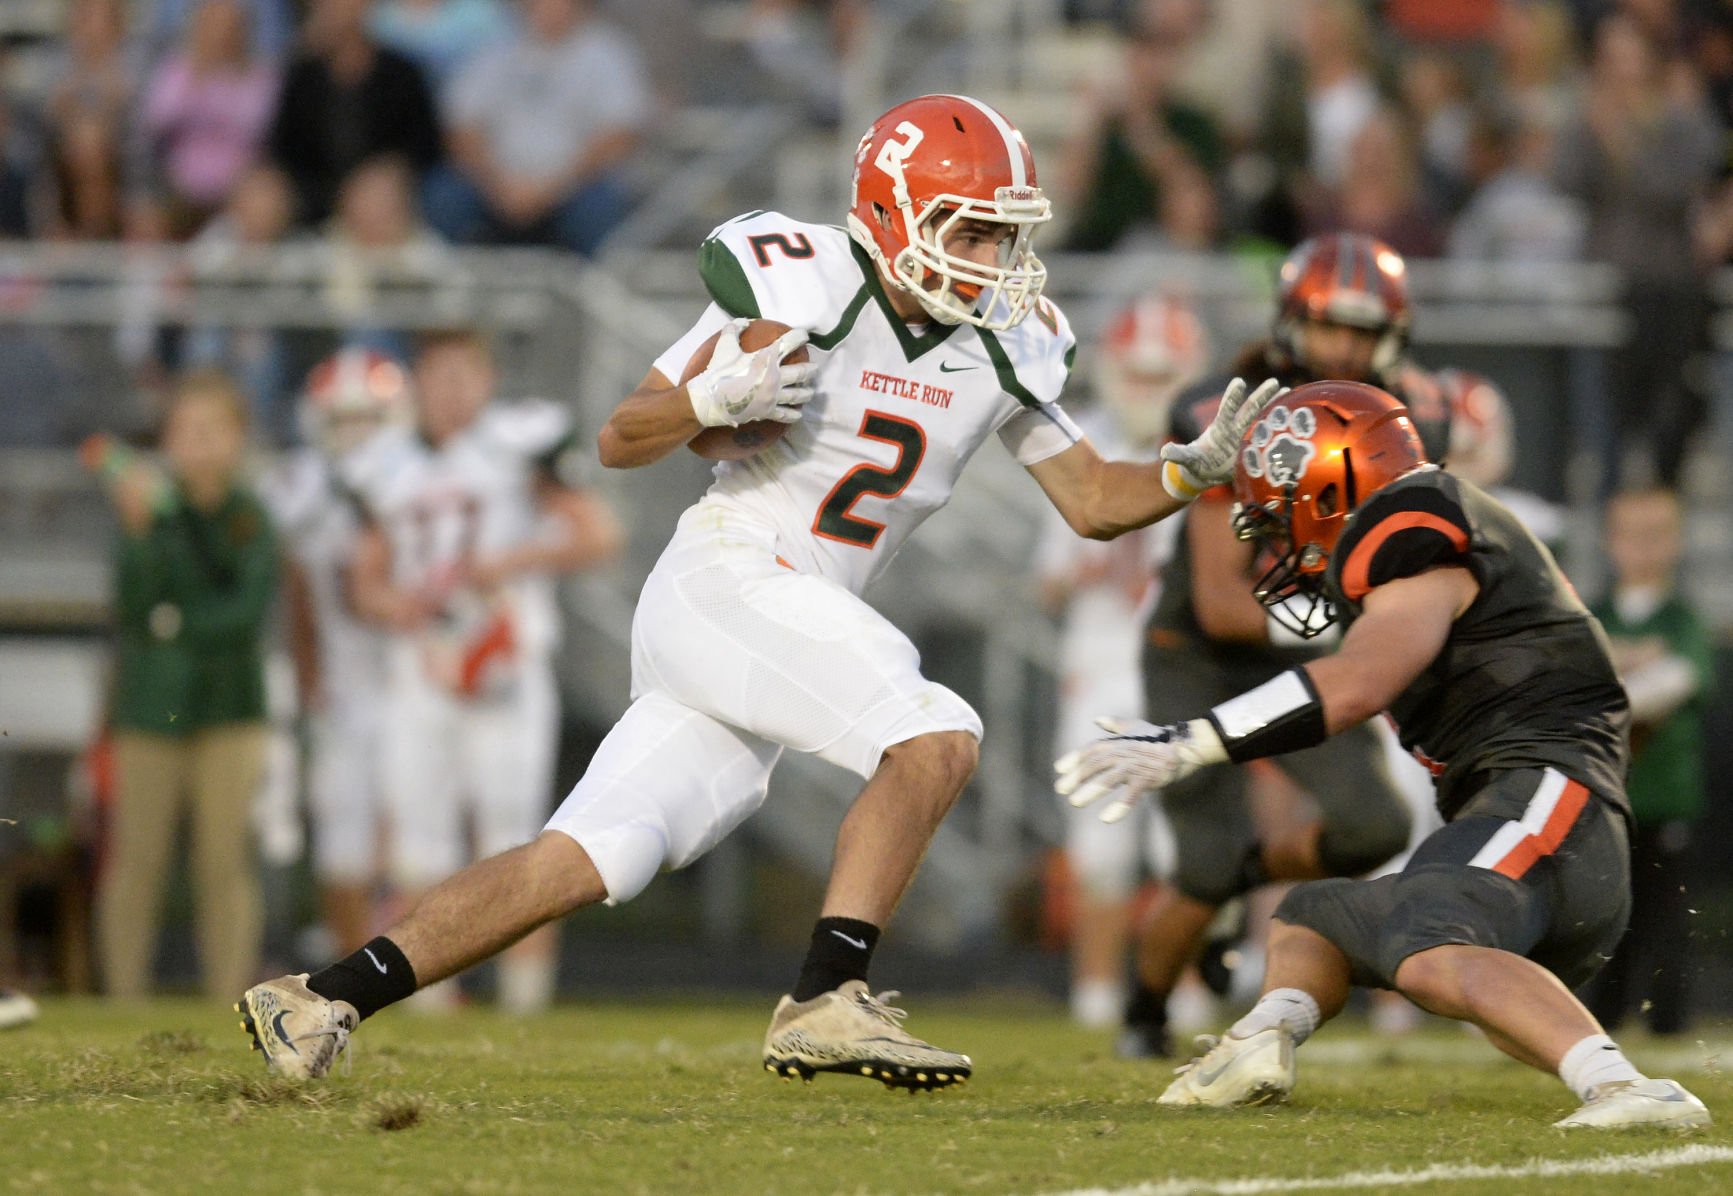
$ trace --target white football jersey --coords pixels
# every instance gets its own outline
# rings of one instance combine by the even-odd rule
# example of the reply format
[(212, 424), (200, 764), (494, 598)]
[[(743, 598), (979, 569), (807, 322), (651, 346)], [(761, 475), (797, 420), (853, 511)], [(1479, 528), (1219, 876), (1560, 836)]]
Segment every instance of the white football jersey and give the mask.
[(654, 363), (663, 376), (678, 382), (696, 349), (731, 317), (765, 318), (808, 331), (816, 394), (783, 438), (746, 460), (719, 464), (706, 499), (744, 510), (775, 527), (779, 554), (795, 569), (829, 578), (858, 594), (881, 571), (915, 527), (947, 502), (965, 463), (993, 432), (1025, 466), (1065, 450), (1083, 437), (1056, 402), (1069, 374), (1075, 339), (1060, 309), (1044, 299), (1035, 314), (1013, 329), (994, 334), (968, 325), (911, 327), (894, 313), (872, 261), (843, 230), (766, 212), (746, 215), (720, 226), (700, 249), (700, 272), (714, 302), (697, 324)]
[(323, 683), (328, 694), (344, 700), (377, 689), (381, 682), (383, 642), (376, 630), (353, 615), (346, 595), (347, 573), (361, 525), (352, 497), (328, 457), (315, 449), (304, 448), (284, 457), (263, 478), (259, 489), (287, 550), (306, 578), (317, 632)]
[[(470, 426), (435, 448), (414, 428), (389, 428), (357, 451), (345, 465), (345, 474), (369, 517), (382, 527), (390, 543), (394, 584), (404, 588), (440, 590), (448, 586), (467, 560), (487, 557), (535, 538), (541, 519), (533, 489), (538, 469), (565, 450), (574, 435), (568, 412), (551, 402), (533, 400), (488, 405)], [(531, 573), (514, 579), (509, 585), (519, 647), (530, 652), (548, 652), (557, 641), (558, 623), (552, 578)]]

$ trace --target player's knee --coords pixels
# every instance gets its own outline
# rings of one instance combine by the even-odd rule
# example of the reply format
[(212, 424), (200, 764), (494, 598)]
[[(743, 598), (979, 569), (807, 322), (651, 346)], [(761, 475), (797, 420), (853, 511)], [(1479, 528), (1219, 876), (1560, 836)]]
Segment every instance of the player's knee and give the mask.
[(1452, 945), (1443, 945), (1422, 950), (1408, 956), (1395, 968), (1392, 978), (1398, 991), (1426, 1009), (1447, 1014), (1462, 1007), (1462, 985), (1457, 956), (1462, 948)]
[(926, 788), (947, 805), (959, 794), (975, 771), (979, 757), (979, 744), (974, 735), (961, 731), (943, 731), (916, 736), (887, 750), (886, 755), (921, 778)]
[(513, 851), (524, 854), (523, 861), (536, 886), (545, 896), (546, 912), (551, 919), (606, 899), (610, 893), (589, 853), (575, 839), (564, 833), (548, 831)]

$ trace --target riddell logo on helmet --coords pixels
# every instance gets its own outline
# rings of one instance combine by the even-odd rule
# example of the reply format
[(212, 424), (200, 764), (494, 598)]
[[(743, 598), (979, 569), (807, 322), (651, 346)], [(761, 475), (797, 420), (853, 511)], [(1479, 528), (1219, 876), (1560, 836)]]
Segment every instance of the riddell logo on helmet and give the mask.
[(1273, 485), (1283, 486), (1298, 484), (1318, 452), (1313, 440), (1317, 430), (1317, 416), (1311, 409), (1304, 407), (1295, 408), (1277, 407), (1254, 425), (1250, 444), (1243, 450), (1242, 465), (1246, 475), (1255, 478), (1268, 478)]

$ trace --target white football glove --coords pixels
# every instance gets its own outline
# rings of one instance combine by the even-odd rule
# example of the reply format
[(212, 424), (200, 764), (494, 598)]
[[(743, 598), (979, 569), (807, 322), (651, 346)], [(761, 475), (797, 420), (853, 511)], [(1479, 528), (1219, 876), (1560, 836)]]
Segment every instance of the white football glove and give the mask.
[(1110, 793), (1112, 797), (1099, 816), (1107, 824), (1123, 819), (1142, 796), (1189, 776), (1203, 766), (1227, 761), (1227, 752), (1213, 725), (1206, 718), (1175, 725), (1155, 725), (1144, 721), (1101, 718), (1096, 723), (1111, 736), (1085, 745), (1055, 761), (1056, 791), (1075, 807), (1087, 807)]
[(1198, 438), (1187, 444), (1171, 444), (1162, 448), (1164, 486), (1173, 497), (1188, 502), (1211, 487), (1232, 482), (1240, 444), (1246, 430), (1265, 407), (1288, 391), (1273, 379), (1267, 380), (1248, 395), (1246, 381), (1235, 377), (1226, 388), (1215, 418)]
[(769, 418), (787, 424), (799, 419), (802, 406), (814, 396), (810, 380), (815, 363), (784, 363), (782, 359), (807, 342), (807, 332), (793, 328), (769, 345), (749, 353), (741, 348), (739, 337), (752, 321), (737, 317), (721, 330), (707, 368), (685, 385), (696, 417), (705, 427), (735, 426)]

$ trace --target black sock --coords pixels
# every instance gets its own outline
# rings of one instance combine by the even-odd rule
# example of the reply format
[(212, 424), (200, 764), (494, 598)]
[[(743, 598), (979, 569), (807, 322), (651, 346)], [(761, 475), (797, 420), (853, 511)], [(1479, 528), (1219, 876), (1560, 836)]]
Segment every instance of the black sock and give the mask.
[(354, 1006), (363, 1020), (386, 1006), (406, 998), (416, 992), (417, 984), (412, 967), (399, 948), (387, 937), (379, 936), (350, 956), (310, 976), (307, 982), (309, 988), (318, 995), (332, 1001), (343, 1000)]
[(816, 923), (807, 955), (792, 995), (795, 1001), (807, 1001), (850, 980), (865, 981), (872, 954), (881, 932), (879, 927), (863, 921), (848, 918), (826, 917)]
[(1157, 1030), (1165, 1030), (1167, 1022), (1167, 994), (1159, 992), (1141, 982), (1137, 982), (1129, 995), (1124, 1016), (1125, 1025), (1146, 1027)]

